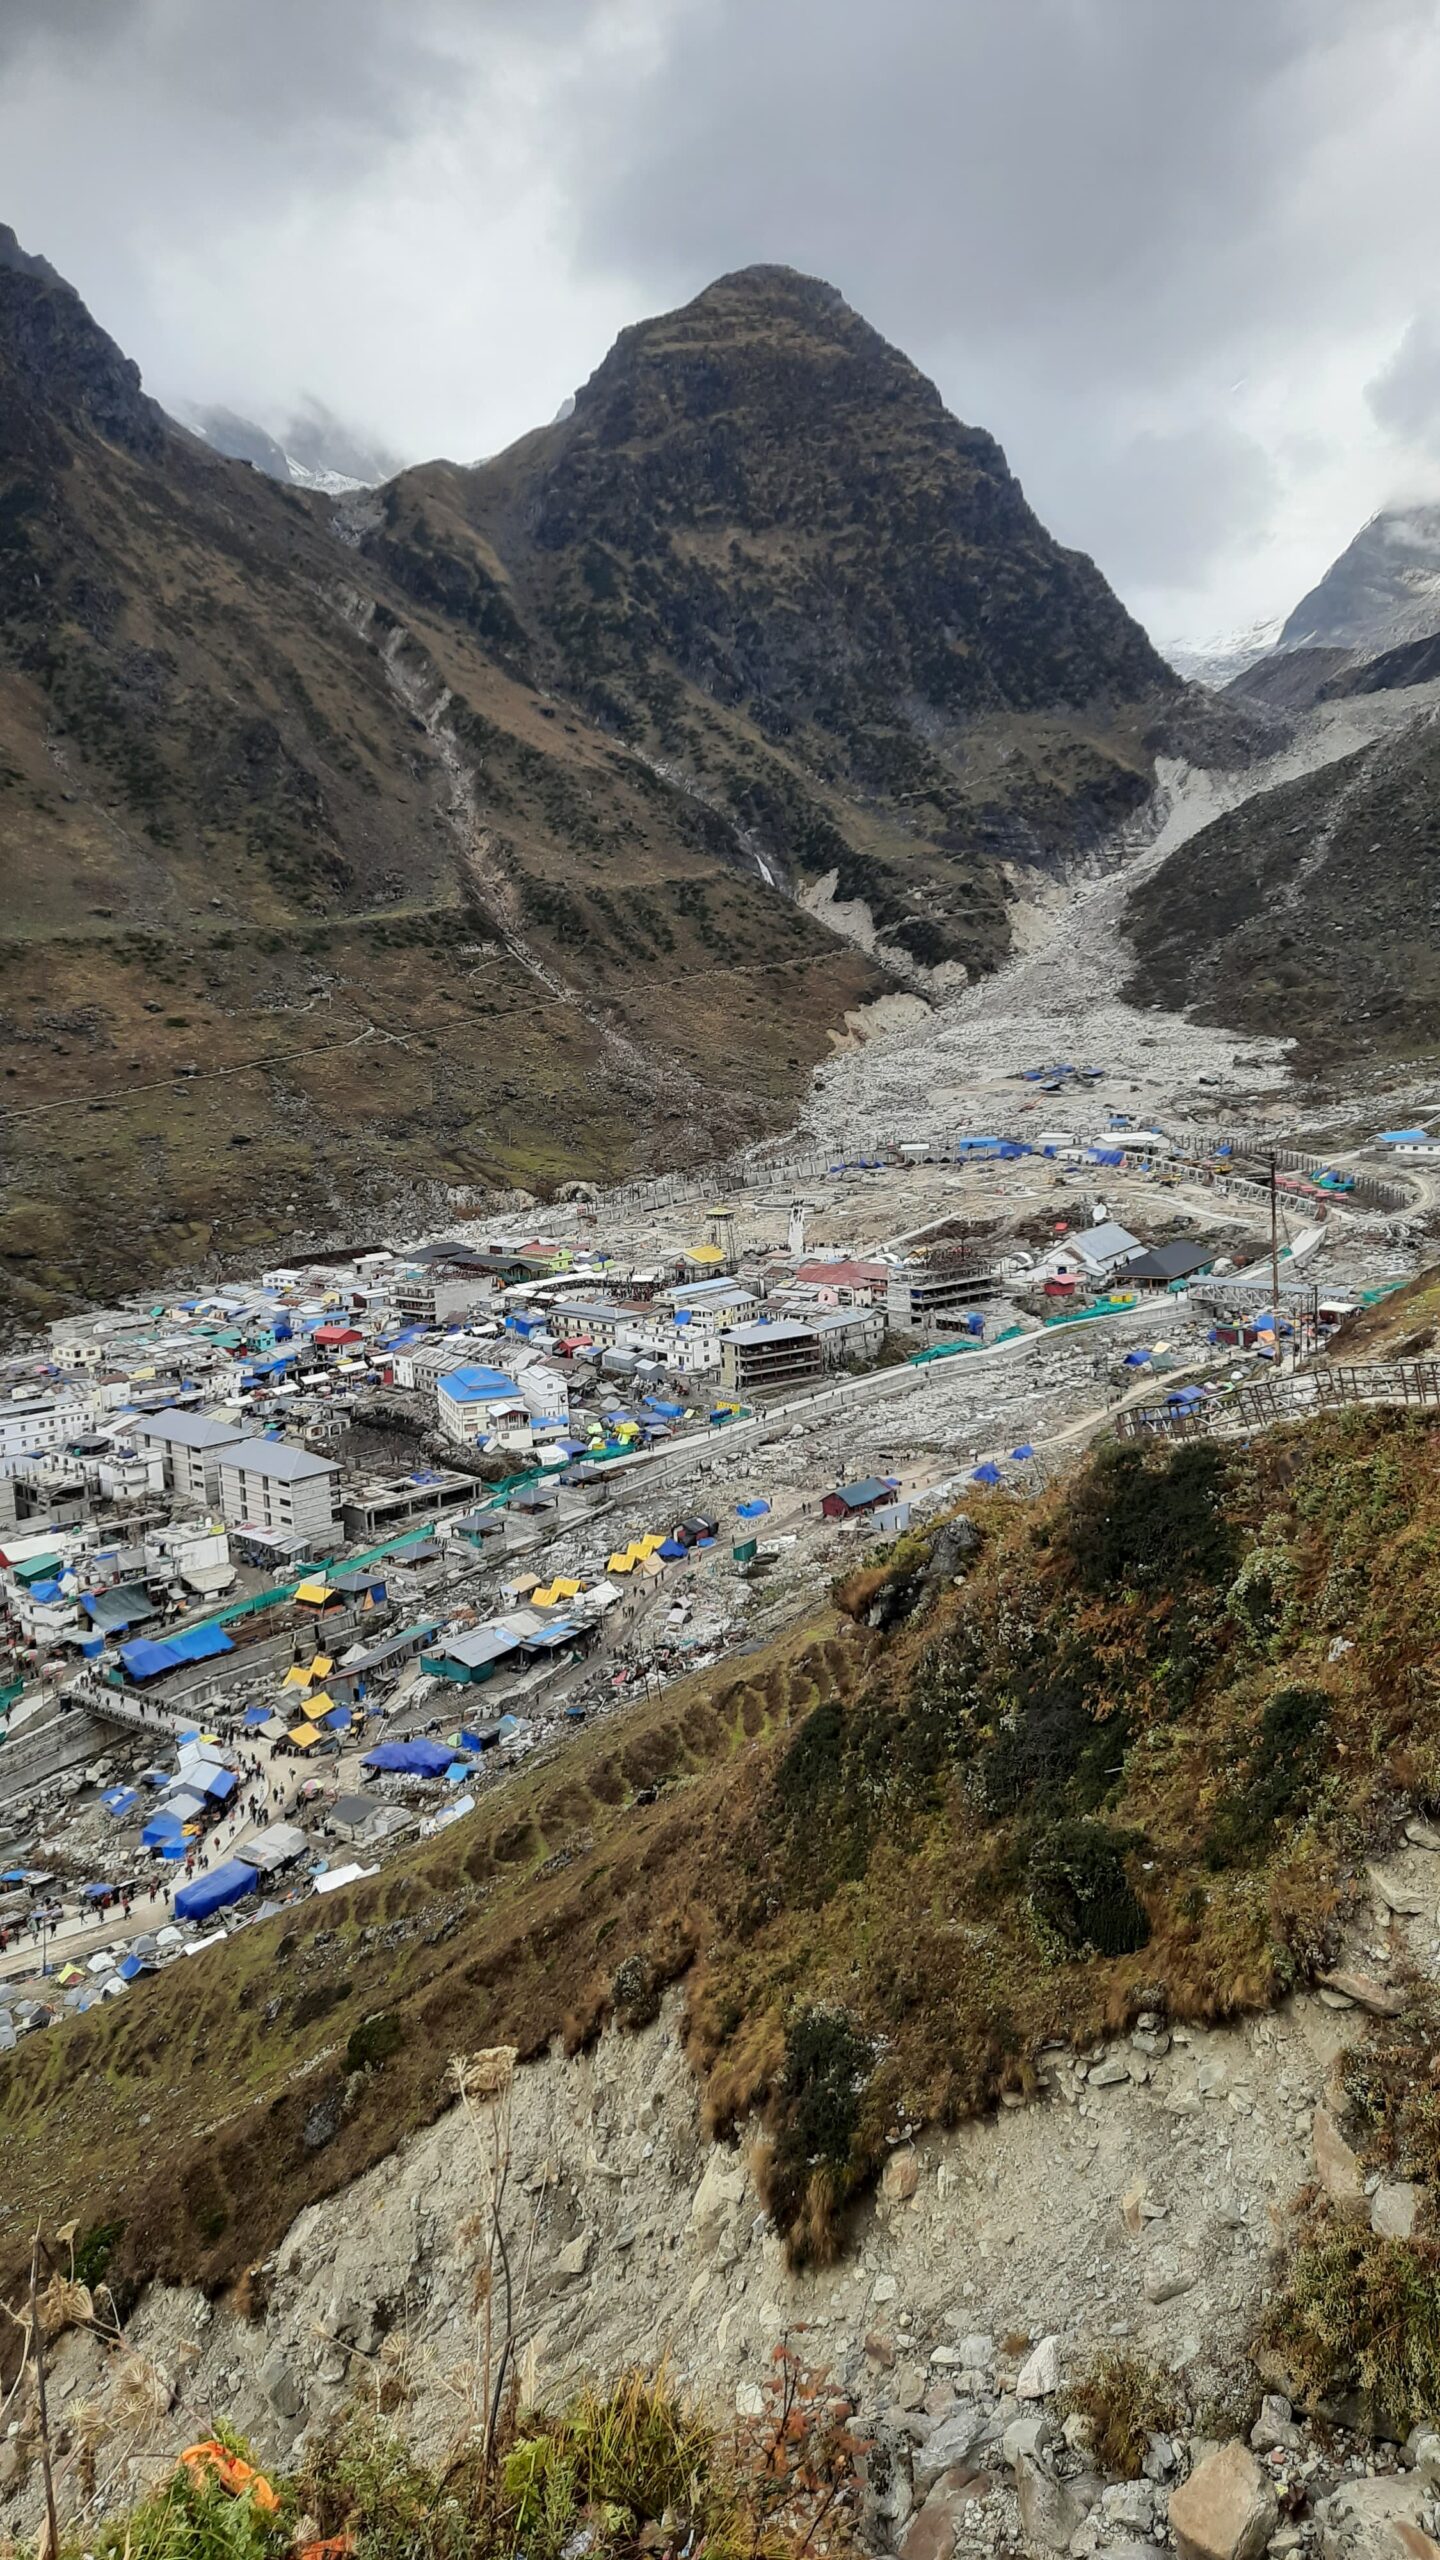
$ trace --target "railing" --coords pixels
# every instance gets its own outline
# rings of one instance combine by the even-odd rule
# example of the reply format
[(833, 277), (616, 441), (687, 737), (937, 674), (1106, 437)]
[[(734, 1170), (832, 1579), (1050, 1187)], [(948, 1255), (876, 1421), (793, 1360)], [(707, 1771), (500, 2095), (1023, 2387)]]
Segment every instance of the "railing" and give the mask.
[(1385, 1403), (1440, 1411), (1440, 1361), (1384, 1364), (1320, 1364), (1287, 1378), (1268, 1380), (1186, 1406), (1130, 1409), (1115, 1416), (1116, 1437), (1132, 1439), (1227, 1436), (1347, 1405)]

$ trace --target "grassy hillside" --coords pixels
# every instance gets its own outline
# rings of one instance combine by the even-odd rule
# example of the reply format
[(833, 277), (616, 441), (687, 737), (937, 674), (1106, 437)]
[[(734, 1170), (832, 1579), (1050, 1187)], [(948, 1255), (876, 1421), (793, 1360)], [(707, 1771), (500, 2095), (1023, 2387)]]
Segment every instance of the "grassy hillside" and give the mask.
[(975, 1532), (910, 1539), (848, 1580), (838, 1616), (567, 1743), (553, 1759), (519, 1773), (463, 1823), (341, 1895), (296, 1909), (105, 2009), (31, 2040), (0, 2066), (5, 2258), (41, 2214), (118, 2232), (114, 2271), (226, 2282), (272, 2246), (302, 2203), (340, 2187), (443, 2107), (448, 2056), (501, 2041), (529, 2054), (651, 2016), (664, 1983), (684, 1978), (690, 2053), (717, 2129), (758, 2108), (770, 2130), (764, 2189), (796, 2259), (827, 2256), (898, 2123), (949, 2122), (1034, 2083), (1037, 2048), (1052, 2036), (1083, 2046), (1146, 2009), (1211, 2020), (1268, 2005), (1331, 1954), (1357, 1856), (1414, 1805), (1440, 1811), (1440, 1724), (1429, 1670), (1440, 1550), (1440, 1429), (1377, 1410), (1274, 1433), (1250, 1449), (1109, 1447), (1034, 1508), (976, 1507)]

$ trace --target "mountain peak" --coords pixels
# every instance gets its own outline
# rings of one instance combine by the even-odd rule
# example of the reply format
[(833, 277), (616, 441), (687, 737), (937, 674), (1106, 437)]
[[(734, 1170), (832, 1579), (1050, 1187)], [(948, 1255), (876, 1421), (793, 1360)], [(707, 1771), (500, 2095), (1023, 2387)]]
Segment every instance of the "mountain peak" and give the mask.
[(44, 258), (26, 252), (9, 226), (0, 226), (0, 380), (18, 400), (74, 429), (88, 428), (134, 454), (155, 458), (163, 447), (166, 431), (164, 411), (143, 392), (140, 371), (92, 317), (77, 291)]
[(722, 275), (682, 307), (626, 328), (577, 397), (573, 413), (521, 461), (526, 484), (514, 525), (515, 465), (502, 468), (490, 522), (502, 552), (513, 551), (517, 523), (570, 591), (556, 604), (568, 631), (581, 627), (594, 669), (631, 680), (663, 654), (703, 691), (748, 710), (765, 725), (802, 723), (851, 743), (880, 725), (919, 723), (931, 748), (947, 726), (982, 713), (1020, 713), (1169, 692), (1175, 681), (1089, 561), (1059, 547), (1036, 520), (994, 437), (951, 416), (935, 386), (825, 281), (774, 263)]

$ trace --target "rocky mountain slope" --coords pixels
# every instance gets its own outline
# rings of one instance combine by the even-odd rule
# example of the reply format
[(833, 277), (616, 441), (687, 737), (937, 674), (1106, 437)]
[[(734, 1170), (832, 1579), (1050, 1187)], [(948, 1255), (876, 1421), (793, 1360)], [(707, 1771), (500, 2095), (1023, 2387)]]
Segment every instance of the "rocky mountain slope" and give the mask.
[(1415, 643), (1323, 684), (1325, 698), (1359, 697), (1390, 715), (1376, 737), (1334, 763), (1249, 799), (1215, 821), (1135, 885), (1121, 920), (1136, 960), (1122, 993), (1131, 1003), (1192, 1011), (1200, 1020), (1247, 1032), (1284, 1034), (1297, 1042), (1296, 1064), (1323, 1072), (1364, 1056), (1429, 1058), (1436, 1050), (1440, 973), (1432, 925), (1440, 890), (1440, 735), (1431, 643)]
[(1280, 650), (1337, 646), (1367, 657), (1440, 628), (1440, 506), (1416, 505), (1383, 509), (1367, 523), (1283, 623), (1277, 645)]
[(1091, 566), (1048, 540), (990, 439), (949, 419), (935, 391), (827, 288), (768, 268), (723, 281), (682, 312), (627, 332), (566, 417), (475, 472), (437, 465), (334, 503), (228, 460), (167, 419), (71, 289), (5, 234), (0, 241), (0, 774), (5, 814), (3, 1250), (15, 1307), (40, 1309), (289, 1237), (319, 1239), (469, 1186), (696, 1158), (782, 1115), (849, 1012), (900, 980), (992, 966), (1007, 948), (1015, 865), (1065, 866), (1146, 799), (1157, 736), (1188, 717), (1174, 680)]

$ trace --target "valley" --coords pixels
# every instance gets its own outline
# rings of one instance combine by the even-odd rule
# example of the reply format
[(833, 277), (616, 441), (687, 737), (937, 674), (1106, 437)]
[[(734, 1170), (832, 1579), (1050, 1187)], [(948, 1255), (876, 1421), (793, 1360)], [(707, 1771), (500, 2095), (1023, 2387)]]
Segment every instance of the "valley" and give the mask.
[(820, 278), (751, 264), (623, 331), (562, 413), (482, 463), (405, 466), (310, 402), (275, 436), (221, 405), (170, 418), (67, 282), (0, 229), (0, 2296), (10, 2309), (0, 2521), (39, 2560), (972, 2560), (1440, 2560), (1440, 1735), (1432, 1660), (1440, 1502), (1436, 511), (1385, 508), (1291, 613), (1183, 682), (1086, 556), (1051, 537), (997, 445)]

